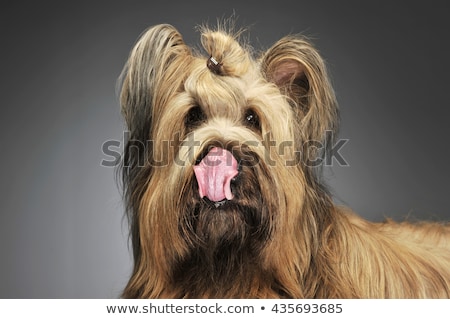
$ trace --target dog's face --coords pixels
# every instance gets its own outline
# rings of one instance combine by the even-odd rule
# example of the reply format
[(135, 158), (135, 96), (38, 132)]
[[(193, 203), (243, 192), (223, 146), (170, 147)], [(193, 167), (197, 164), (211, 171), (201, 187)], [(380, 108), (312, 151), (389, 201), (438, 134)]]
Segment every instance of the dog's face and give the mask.
[[(237, 258), (243, 254), (254, 257), (270, 246), (275, 252), (289, 233), (296, 232), (304, 203), (309, 196), (318, 197), (319, 188), (314, 178), (314, 169), (307, 164), (321, 154), (319, 147), (306, 148), (309, 141), (323, 142), (325, 131), (337, 129), (337, 110), (334, 95), (328, 80), (324, 64), (317, 52), (304, 38), (285, 37), (255, 60), (249, 49), (240, 45), (235, 36), (223, 31), (202, 30), (202, 43), (208, 55), (193, 54), (173, 27), (162, 24), (147, 31), (133, 49), (125, 71), (121, 98), (122, 108), (130, 133), (124, 159), (124, 179), (132, 226), (134, 251), (137, 264), (143, 260), (170, 276), (196, 262), (213, 263), (218, 260)], [(317, 227), (312, 224), (299, 227)]]

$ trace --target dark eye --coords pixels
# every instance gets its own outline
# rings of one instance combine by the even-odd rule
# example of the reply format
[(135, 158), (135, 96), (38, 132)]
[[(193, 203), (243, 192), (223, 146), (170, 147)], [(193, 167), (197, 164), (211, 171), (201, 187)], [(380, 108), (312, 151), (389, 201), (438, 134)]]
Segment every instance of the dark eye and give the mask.
[(253, 110), (249, 109), (250, 110), (247, 110), (244, 116), (244, 121), (246, 125), (247, 126), (254, 129), (261, 130), (259, 118), (258, 116)]
[(185, 126), (188, 128), (194, 128), (198, 126), (203, 122), (205, 121), (206, 117), (206, 116), (201, 107), (197, 105), (190, 108), (188, 112), (185, 117)]

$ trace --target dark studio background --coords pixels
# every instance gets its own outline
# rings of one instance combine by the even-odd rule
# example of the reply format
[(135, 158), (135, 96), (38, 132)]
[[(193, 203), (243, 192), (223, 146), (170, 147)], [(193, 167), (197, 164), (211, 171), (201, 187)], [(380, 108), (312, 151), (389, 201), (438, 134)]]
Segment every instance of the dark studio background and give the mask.
[(450, 220), (449, 196), (449, 95), (450, 53), (448, 32), (450, 28), (449, 11), (445, 2), (374, 1), (370, 3), (359, 1), (297, 1), (247, 2), (240, 1), (121, 1), (33, 2), (5, 1), (0, 14), (1, 144), (0, 192), (0, 298), (116, 298), (125, 284), (131, 268), (131, 254), (127, 246), (127, 226), (113, 168), (101, 166), (103, 143), (108, 140), (121, 140), (123, 128), (116, 91), (116, 81), (131, 48), (144, 29), (157, 23), (171, 23), (179, 29), (189, 44), (199, 45), (199, 36), (193, 28), (198, 24), (237, 13), (239, 25), (250, 25), (250, 38), (257, 49), (266, 48), (287, 33), (302, 32), (313, 37), (316, 45), (327, 61), (341, 109), (341, 138), (350, 140), (340, 151), (350, 166), (342, 167), (336, 164), (326, 170), (326, 176), (338, 203), (346, 204), (368, 220), (381, 221), (384, 217), (441, 220)]

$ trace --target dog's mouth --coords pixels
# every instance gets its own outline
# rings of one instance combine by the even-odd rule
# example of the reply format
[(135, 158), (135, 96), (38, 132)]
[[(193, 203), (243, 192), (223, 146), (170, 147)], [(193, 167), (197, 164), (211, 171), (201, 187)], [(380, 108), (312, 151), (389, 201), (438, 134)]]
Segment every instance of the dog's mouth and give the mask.
[(224, 205), (228, 201), (232, 200), (234, 196), (232, 192), (231, 183), (239, 173), (239, 166), (238, 162), (231, 152), (225, 149), (218, 147), (213, 147), (208, 152), (194, 167), (194, 171), (198, 186), (198, 190), (200, 198), (205, 198), (213, 204), (216, 208)]
[(212, 201), (206, 197), (203, 198), (203, 199), (205, 203), (206, 203), (212, 207), (217, 208), (221, 208), (221, 209), (225, 208), (229, 205), (230, 201), (228, 199), (224, 199), (219, 201)]

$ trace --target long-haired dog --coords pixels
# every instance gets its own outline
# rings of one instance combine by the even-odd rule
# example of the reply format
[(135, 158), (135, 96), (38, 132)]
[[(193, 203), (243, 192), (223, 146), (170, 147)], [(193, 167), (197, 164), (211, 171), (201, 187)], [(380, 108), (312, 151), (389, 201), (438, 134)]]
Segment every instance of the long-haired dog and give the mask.
[(123, 72), (121, 86), (121, 106), (129, 132), (122, 163), (124, 193), (130, 225), (135, 267), (122, 296), (128, 298), (419, 298), (450, 297), (450, 226), (436, 223), (374, 223), (366, 221), (344, 208), (336, 206), (320, 177), (320, 160), (332, 134), (338, 127), (338, 108), (324, 62), (314, 47), (303, 36), (286, 36), (258, 56), (241, 39), (239, 33), (220, 26), (216, 29), (200, 28), (202, 45), (207, 53), (203, 55), (187, 46), (178, 31), (170, 25), (158, 25), (146, 30), (132, 50)]

